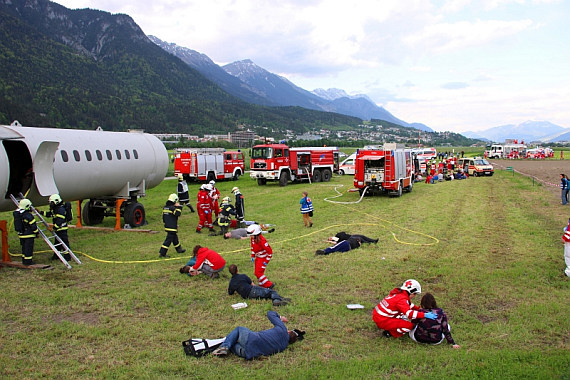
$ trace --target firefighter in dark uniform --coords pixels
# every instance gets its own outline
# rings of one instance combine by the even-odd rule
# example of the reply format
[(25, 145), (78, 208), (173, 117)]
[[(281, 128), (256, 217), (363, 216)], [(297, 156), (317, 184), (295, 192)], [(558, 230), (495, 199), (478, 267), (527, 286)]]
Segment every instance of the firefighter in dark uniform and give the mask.
[(35, 219), (30, 210), (32, 205), (31, 201), (27, 199), (22, 199), (19, 203), (17, 212), (19, 212), (22, 223), (22, 231), (18, 233), (22, 250), (22, 265), (34, 265), (33, 259), (34, 241), (36, 236), (39, 232)]
[(231, 215), (236, 216), (236, 211), (234, 207), (230, 202), (230, 197), (224, 197), (221, 204), (220, 211), (218, 217), (218, 224), (221, 229), (220, 235), (225, 235), (228, 230), (230, 223), (231, 219)]
[(181, 173), (177, 175), (178, 181), (177, 191), (178, 195), (179, 201), (182, 205), (186, 205), (190, 210), (193, 214), (195, 211), (192, 206), (189, 202), (189, 192), (187, 183), (184, 179), (182, 174)]
[(182, 206), (178, 202), (179, 200), (177, 194), (171, 194), (168, 199), (164, 207), (162, 213), (165, 230), (167, 235), (159, 251), (159, 257), (168, 257), (166, 254), (170, 245), (172, 244), (178, 253), (184, 253), (186, 250), (182, 248), (177, 235), (178, 219), (182, 211)]
[[(65, 244), (69, 248), (70, 248), (68, 236), (68, 232), (67, 213), (63, 202), (59, 194), (54, 194), (49, 197), (49, 204), (50, 210), (44, 214), (48, 217), (52, 217), (53, 229), (55, 233)], [(65, 260), (70, 262), (71, 258), (69, 252), (63, 254), (63, 252), (67, 250), (58, 242), (54, 242), (57, 249), (62, 253)], [(53, 255), (52, 259), (58, 259), (57, 255)]]
[(238, 223), (241, 227), (245, 227), (244, 210), (244, 198), (240, 191), (238, 187), (233, 187), (232, 191), (235, 195), (235, 200), (236, 218)]

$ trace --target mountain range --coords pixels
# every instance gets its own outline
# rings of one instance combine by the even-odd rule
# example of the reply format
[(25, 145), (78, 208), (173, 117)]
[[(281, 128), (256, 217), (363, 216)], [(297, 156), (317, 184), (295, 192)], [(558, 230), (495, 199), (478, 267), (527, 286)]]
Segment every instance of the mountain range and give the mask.
[(281, 76), (272, 73), (260, 67), (250, 60), (237, 61), (221, 67), (216, 64), (207, 56), (189, 48), (163, 41), (155, 36), (149, 36), (150, 40), (168, 52), (179, 58), (193, 68), (231, 94), (245, 101), (263, 105), (278, 106), (297, 106), (310, 109), (328, 112), (333, 112), (356, 117), (365, 120), (375, 119), (388, 121), (396, 124), (432, 132), (433, 130), (422, 124), (410, 124), (397, 118), (382, 107), (377, 105), (365, 95), (357, 95), (349, 96), (343, 89), (317, 89), (312, 92), (303, 89)]
[(548, 143), (554, 143), (564, 141), (570, 141), (570, 128), (566, 128), (559, 126), (547, 121), (532, 121), (528, 120), (520, 124), (511, 124), (498, 126), (481, 131), (474, 132), (470, 131), (462, 133), (464, 136), (477, 139), (486, 140), (492, 142), (503, 142), (508, 139), (517, 139), (518, 141)]
[[(149, 132), (202, 134), (234, 131), (238, 125), (252, 126), (261, 132), (269, 130), (278, 138), (288, 130), (299, 133), (326, 128), (337, 130), (360, 130), (364, 120), (431, 131), (429, 127), (419, 123), (408, 123), (397, 118), (364, 95), (349, 95), (341, 89), (316, 89), (312, 92), (302, 89), (289, 81), (256, 65), (250, 60), (239, 61), (220, 67), (205, 55), (146, 35), (130, 16), (89, 9), (69, 9), (47, 0), (0, 0), (0, 124), (18, 120), (24, 125), (91, 129), (100, 126), (108, 130), (143, 129)], [(552, 134), (559, 133), (558, 138), (564, 138), (561, 130), (551, 130)]]
[(300, 133), (327, 126), (338, 129), (357, 129), (362, 122), (359, 118), (339, 114), (292, 107), (259, 105), (263, 99), (256, 103), (246, 102), (228, 92), (176, 57), (166, 52), (149, 39), (129, 16), (88, 9), (71, 10), (48, 0), (0, 0), (0, 123), (8, 124), (18, 119), (23, 125), (91, 129), (101, 126), (107, 130), (143, 129), (149, 132), (203, 134), (234, 132), (237, 125), (248, 125), (275, 130), (275, 137), (283, 136), (285, 129)]

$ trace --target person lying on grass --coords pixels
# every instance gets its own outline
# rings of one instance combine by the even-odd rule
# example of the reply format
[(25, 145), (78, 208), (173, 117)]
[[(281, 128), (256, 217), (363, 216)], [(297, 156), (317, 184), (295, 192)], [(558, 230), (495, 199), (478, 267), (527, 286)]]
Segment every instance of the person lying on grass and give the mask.
[(426, 293), (422, 298), (420, 304), (421, 308), (420, 311), (434, 313), (437, 315), (436, 319), (427, 319), (427, 318), (411, 321), (418, 324), (409, 333), (410, 338), (416, 342), (432, 344), (436, 345), (441, 343), (445, 339), (455, 349), (459, 349), (460, 347), (454, 340), (451, 334), (446, 313), (440, 308), (438, 308), (435, 298), (431, 293)]
[(274, 311), (267, 311), (267, 318), (275, 326), (271, 329), (255, 332), (245, 327), (237, 327), (226, 336), (225, 340), (219, 348), (211, 353), (215, 356), (226, 356), (231, 351), (236, 355), (249, 360), (262, 356), (267, 356), (284, 351), (289, 345), (303, 339), (305, 332), (300, 330), (288, 330), (284, 323), (289, 321), (286, 317), (280, 315)]
[(347, 252), (353, 249), (359, 248), (361, 244), (361, 240), (358, 238), (350, 237), (349, 239), (340, 241), (336, 243), (333, 241), (329, 240), (330, 243), (335, 245), (328, 247), (323, 250), (316, 250), (316, 255), (327, 255), (334, 252)]
[(230, 280), (227, 294), (232, 295), (236, 292), (245, 299), (271, 299), (274, 306), (280, 306), (287, 305), (292, 299), (281, 297), (275, 290), (254, 285), (251, 279), (247, 275), (238, 273), (237, 265), (231, 264), (228, 269), (232, 277)]
[(346, 240), (347, 240), (351, 238), (357, 239), (356, 238), (360, 239), (361, 243), (378, 243), (379, 239), (378, 238), (376, 239), (370, 238), (364, 235), (358, 234), (349, 234), (343, 231), (342, 231), (338, 233), (333, 237), (329, 238), (330, 241), (334, 241), (336, 242)]

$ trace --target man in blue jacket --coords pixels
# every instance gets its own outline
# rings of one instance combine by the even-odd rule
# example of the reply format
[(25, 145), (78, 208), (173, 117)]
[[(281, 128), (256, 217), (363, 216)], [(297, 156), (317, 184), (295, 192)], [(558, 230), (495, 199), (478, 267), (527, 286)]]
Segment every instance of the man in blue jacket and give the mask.
[(275, 326), (270, 329), (256, 332), (244, 327), (237, 327), (226, 336), (225, 340), (219, 348), (212, 352), (213, 355), (220, 356), (226, 356), (230, 351), (235, 354), (248, 360), (262, 356), (268, 356), (285, 350), (288, 345), (303, 339), (305, 332), (298, 330), (289, 331), (283, 322), (288, 322), (287, 318), (274, 311), (267, 311), (268, 320)]

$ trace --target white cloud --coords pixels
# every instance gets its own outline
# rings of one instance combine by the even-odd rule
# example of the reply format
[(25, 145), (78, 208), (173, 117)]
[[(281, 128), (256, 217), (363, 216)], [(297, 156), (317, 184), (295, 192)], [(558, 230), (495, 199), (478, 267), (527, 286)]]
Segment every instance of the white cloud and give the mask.
[(473, 130), (523, 121), (525, 116), (549, 120), (570, 128), (570, 92), (558, 84), (570, 82), (570, 75), (566, 67), (570, 57), (568, 42), (566, 35), (567, 4), (559, 0), (423, 0), (389, 1), (367, 0), (348, 2), (344, 0), (284, 0), (277, 2), (252, 0), (60, 0), (61, 5), (76, 8), (88, 7), (130, 15), (144, 32), (201, 52), (220, 64), (248, 58), (268, 70), (284, 76), (305, 89), (340, 87), (348, 93), (365, 93), (402, 120), (422, 122), (435, 129)]
[(413, 35), (408, 36), (404, 38), (404, 42), (408, 44), (410, 49), (419, 50), (426, 53), (431, 52), (435, 52), (440, 53), (458, 50), (476, 46), (481, 46), (503, 38), (512, 36), (531, 27), (534, 23), (530, 20), (508, 21), (493, 20), (487, 21), (477, 20), (473, 22), (465, 21), (453, 23), (442, 23), (431, 25)]

